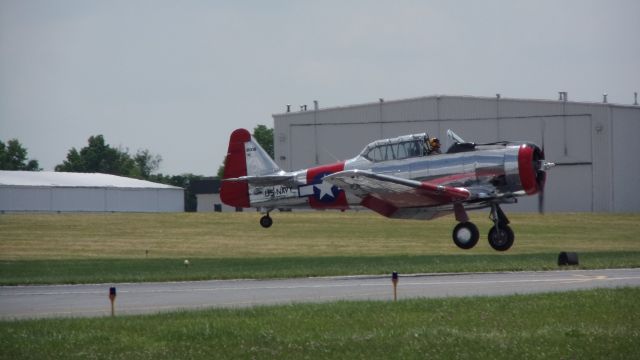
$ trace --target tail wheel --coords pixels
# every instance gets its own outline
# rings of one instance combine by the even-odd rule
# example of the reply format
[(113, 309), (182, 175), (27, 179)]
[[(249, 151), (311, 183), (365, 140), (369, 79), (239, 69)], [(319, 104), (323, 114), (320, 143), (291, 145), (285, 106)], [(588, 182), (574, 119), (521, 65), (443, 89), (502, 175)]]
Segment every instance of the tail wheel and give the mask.
[(260, 221), (260, 225), (264, 228), (268, 228), (272, 226), (273, 222), (272, 218), (268, 215), (265, 215), (261, 217)]
[(474, 247), (477, 243), (479, 239), (479, 233), (478, 229), (474, 223), (468, 222), (461, 222), (454, 228), (452, 236), (454, 242), (459, 248), (464, 249), (470, 249)]
[(489, 243), (492, 248), (498, 251), (505, 251), (509, 249), (513, 245), (515, 236), (511, 228), (507, 225), (503, 225), (498, 228), (494, 225), (490, 230), (488, 236)]

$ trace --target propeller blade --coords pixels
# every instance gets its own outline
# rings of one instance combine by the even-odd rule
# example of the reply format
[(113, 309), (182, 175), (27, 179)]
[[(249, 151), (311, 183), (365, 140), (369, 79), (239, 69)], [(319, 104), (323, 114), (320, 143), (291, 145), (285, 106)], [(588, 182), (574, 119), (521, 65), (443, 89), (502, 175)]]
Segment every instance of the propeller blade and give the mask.
[(540, 215), (544, 215), (544, 190), (542, 187), (539, 191), (538, 196), (538, 211)]

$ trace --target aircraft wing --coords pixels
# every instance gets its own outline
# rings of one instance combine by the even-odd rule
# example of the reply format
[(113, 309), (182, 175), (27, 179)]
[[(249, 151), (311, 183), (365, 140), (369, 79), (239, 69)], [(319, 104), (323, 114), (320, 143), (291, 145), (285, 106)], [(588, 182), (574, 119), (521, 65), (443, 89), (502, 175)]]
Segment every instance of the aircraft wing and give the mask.
[(462, 187), (455, 187), (411, 180), (383, 174), (379, 174), (361, 170), (349, 170), (327, 175), (323, 180), (341, 188), (346, 192), (354, 195), (362, 199), (361, 205), (371, 209), (385, 216), (393, 217), (399, 209), (410, 208), (421, 208), (449, 204), (469, 200), (475, 197), (472, 190)]

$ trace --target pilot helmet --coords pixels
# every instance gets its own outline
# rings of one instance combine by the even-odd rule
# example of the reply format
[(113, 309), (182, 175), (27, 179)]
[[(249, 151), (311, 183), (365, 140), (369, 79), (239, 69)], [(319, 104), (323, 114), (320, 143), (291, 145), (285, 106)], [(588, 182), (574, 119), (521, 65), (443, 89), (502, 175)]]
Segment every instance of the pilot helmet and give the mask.
[(438, 149), (440, 147), (440, 143), (439, 139), (434, 137), (435, 138), (431, 138), (429, 142), (431, 148), (434, 149)]

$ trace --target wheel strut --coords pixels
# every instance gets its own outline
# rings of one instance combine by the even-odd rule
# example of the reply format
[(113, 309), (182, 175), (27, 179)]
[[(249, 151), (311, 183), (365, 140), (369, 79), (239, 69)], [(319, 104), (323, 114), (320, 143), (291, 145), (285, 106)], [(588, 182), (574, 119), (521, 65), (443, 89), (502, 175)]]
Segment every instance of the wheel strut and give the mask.
[(498, 228), (503, 226), (507, 226), (510, 222), (506, 215), (501, 209), (502, 208), (498, 205), (500, 204), (493, 203), (491, 206), (490, 218), (494, 224), (494, 226), (497, 226)]
[(511, 223), (498, 204), (492, 204), (491, 207), (490, 219), (493, 221), (494, 225), (490, 230), (488, 236), (489, 243), (492, 248), (498, 251), (506, 251), (512, 246), (515, 238), (513, 231), (507, 224)]

